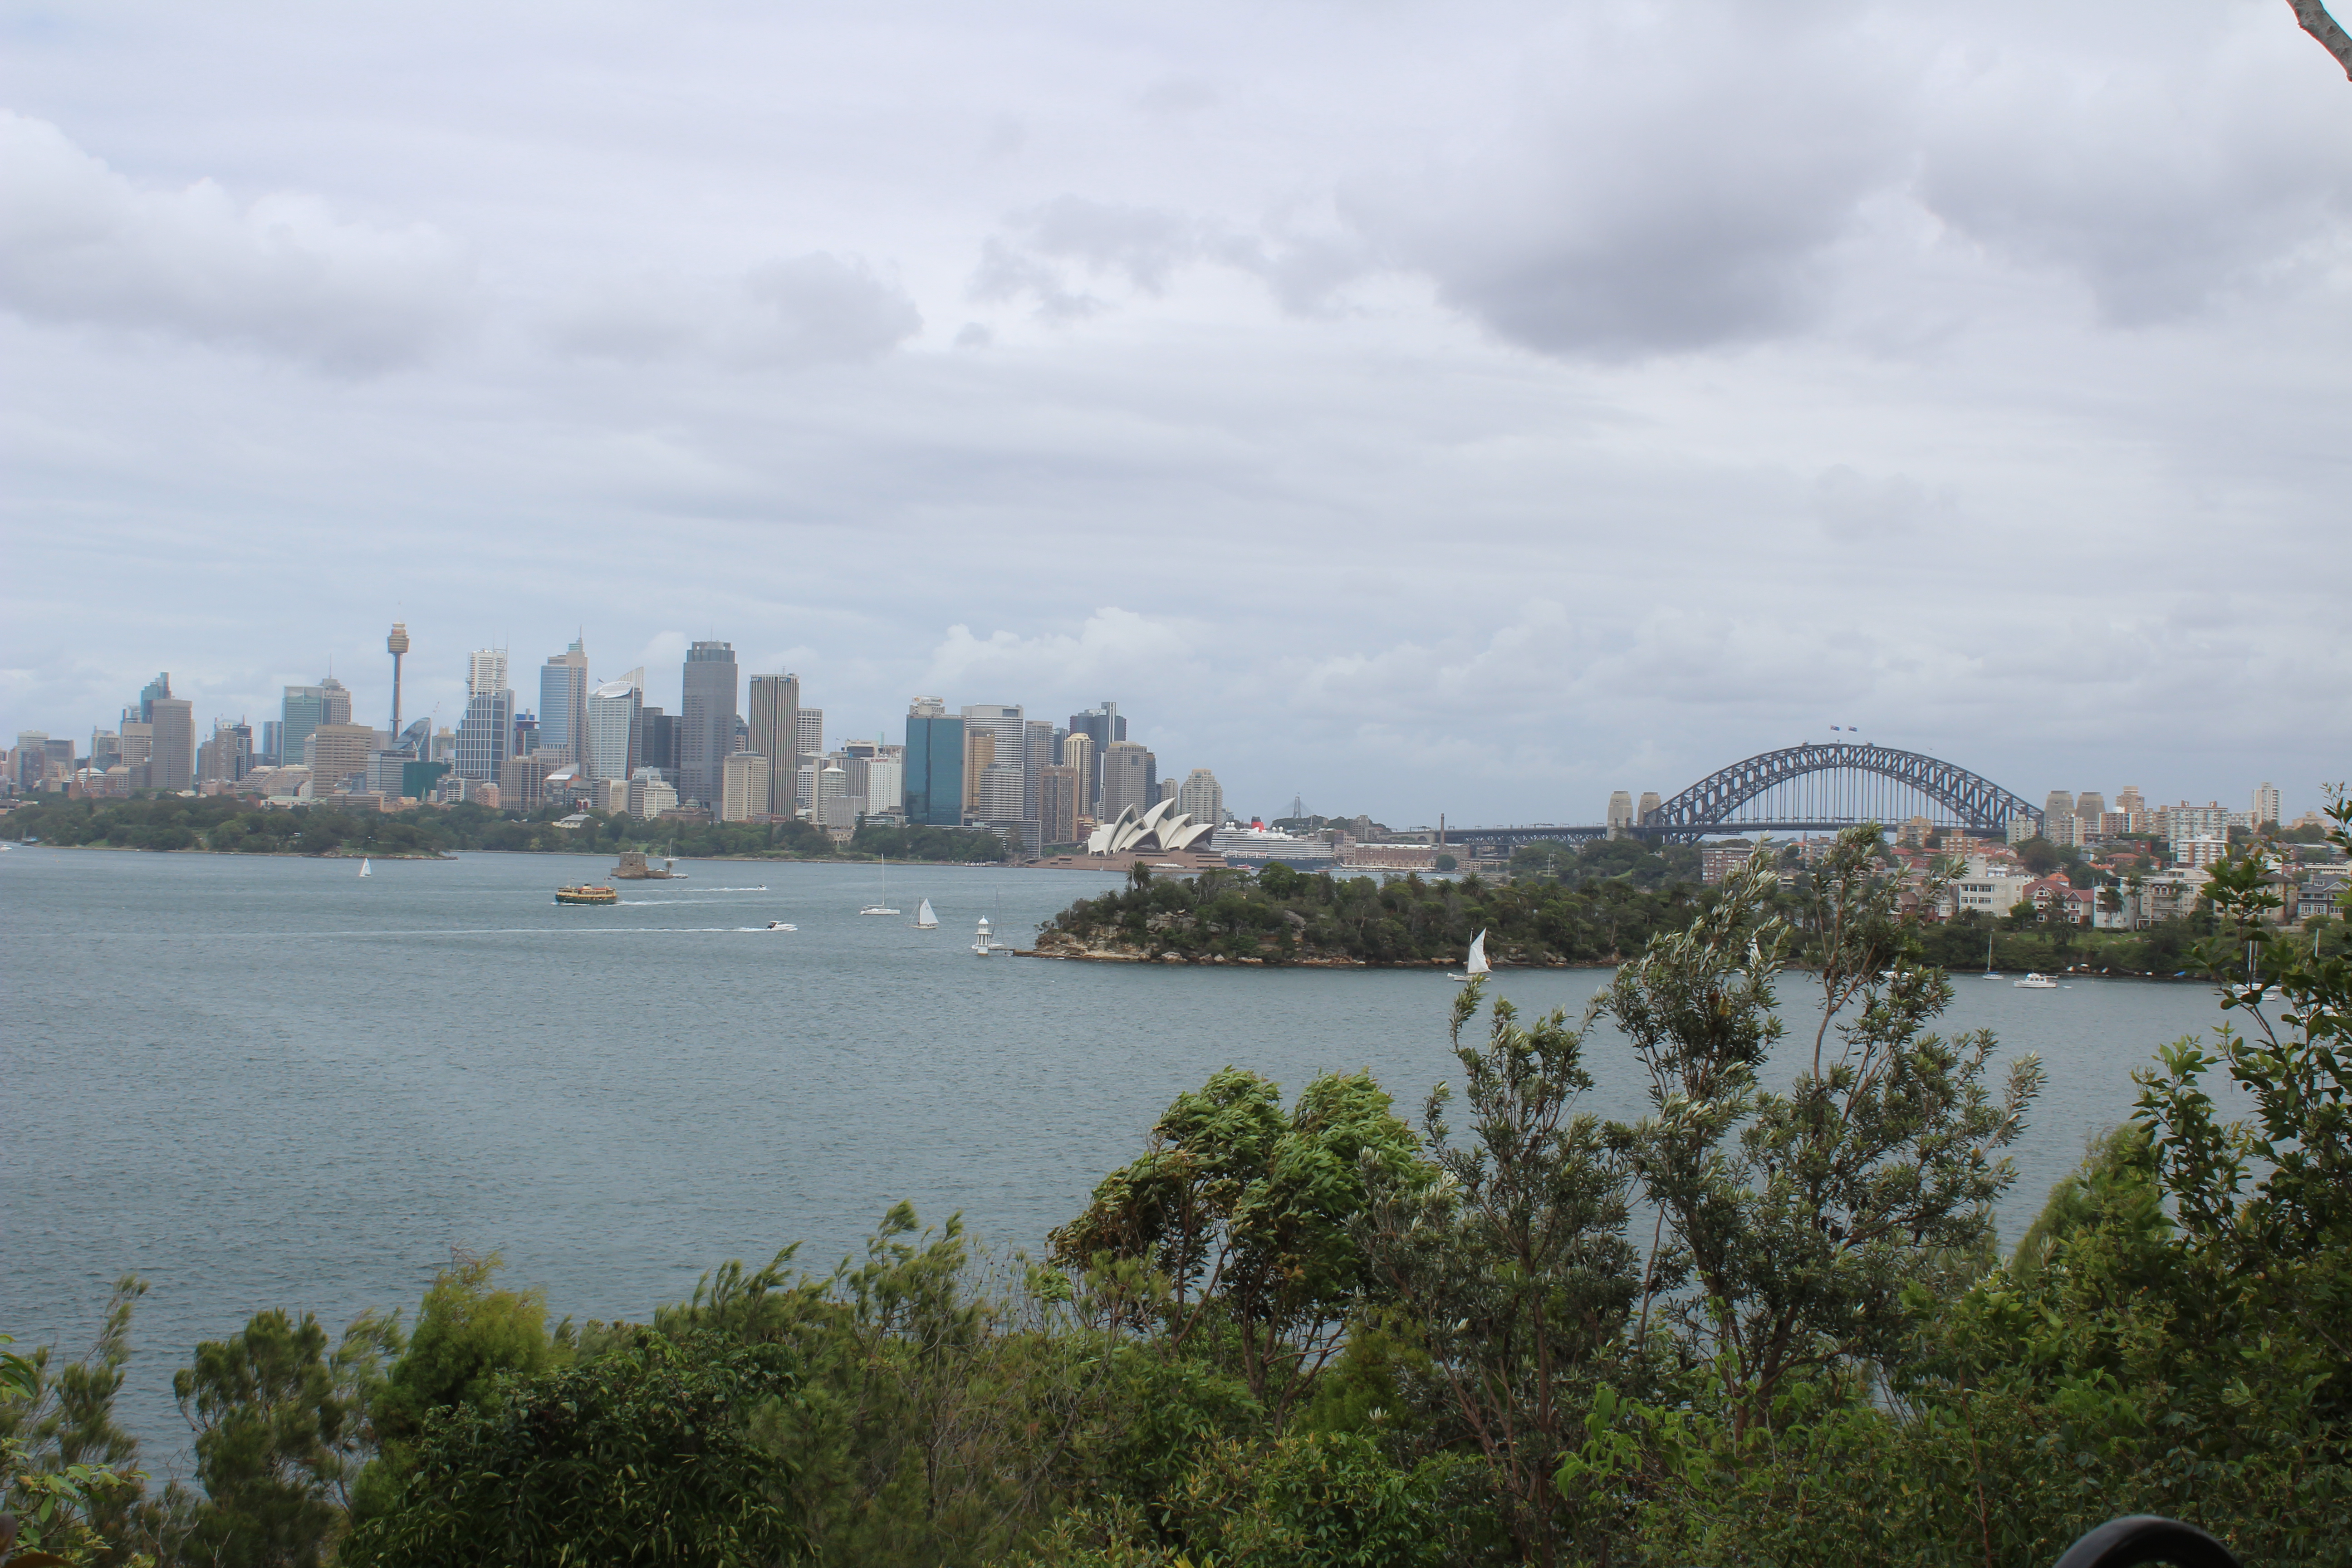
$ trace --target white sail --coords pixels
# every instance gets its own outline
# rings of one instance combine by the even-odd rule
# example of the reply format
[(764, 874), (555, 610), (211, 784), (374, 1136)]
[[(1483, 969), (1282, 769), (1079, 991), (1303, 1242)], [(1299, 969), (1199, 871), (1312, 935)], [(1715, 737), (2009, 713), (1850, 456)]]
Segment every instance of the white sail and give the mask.
[(920, 902), (914, 922), (915, 927), (919, 929), (936, 929), (940, 922), (927, 898)]
[(362, 863), (359, 875), (362, 878), (367, 878), (372, 876), (371, 863), (369, 858), (363, 857)]
[(1486, 931), (1482, 930), (1471, 943), (1465, 963), (1465, 973), (1472, 975), (1482, 975), (1490, 973), (1490, 967), (1486, 955)]

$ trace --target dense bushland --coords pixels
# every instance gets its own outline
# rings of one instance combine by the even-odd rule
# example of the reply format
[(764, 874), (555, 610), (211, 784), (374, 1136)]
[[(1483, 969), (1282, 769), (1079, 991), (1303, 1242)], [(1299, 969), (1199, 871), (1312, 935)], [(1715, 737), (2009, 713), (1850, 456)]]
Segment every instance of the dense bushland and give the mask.
[[(2165, 1047), (2009, 1259), (1994, 1255), (1990, 1213), (2041, 1083), (2038, 1063), (1934, 1026), (1952, 991), (1855, 832), (1791, 900), (1761, 860), (1645, 942), (1584, 1019), (1527, 1018), (1466, 987), (1450, 1022), (1454, 1076), (1409, 1120), (1365, 1073), (1328, 1074), (1291, 1095), (1238, 1066), (1180, 1098), (1036, 1258), (978, 1256), (953, 1218), (933, 1231), (894, 1209), (864, 1253), (824, 1273), (730, 1262), (639, 1322), (575, 1324), (497, 1281), (494, 1259), (455, 1259), (410, 1321), (370, 1314), (336, 1337), (310, 1317), (274, 1310), (194, 1352), (174, 1385), (195, 1432), (196, 1489), (150, 1489), (111, 1414), (139, 1285), (127, 1280), (87, 1357), (10, 1356), (0, 1406), (10, 1504), (58, 1561), (242, 1564), (512, 1563), (1001, 1564), (1036, 1568), (1483, 1563), (2046, 1564), (2092, 1524), (2143, 1510), (2192, 1519), (2254, 1563), (2352, 1563), (2352, 963), (2268, 923), (2259, 867), (2233, 862), (2213, 887), (2223, 1029)], [(1604, 1017), (1626, 1035), (1643, 1068), (1647, 1113), (1614, 1123), (1581, 1110), (1588, 1033)], [(1775, 1001), (1801, 985), (1822, 1004), (1811, 1037), (1788, 1042)]]

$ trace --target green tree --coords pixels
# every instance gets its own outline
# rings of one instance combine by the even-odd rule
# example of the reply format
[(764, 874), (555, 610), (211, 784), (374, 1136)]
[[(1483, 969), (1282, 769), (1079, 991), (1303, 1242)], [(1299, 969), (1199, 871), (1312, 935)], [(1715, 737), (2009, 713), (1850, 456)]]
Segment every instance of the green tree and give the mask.
[(1461, 1037), (1484, 1000), (1482, 983), (1474, 983), (1456, 999), (1449, 1038), (1465, 1077), (1470, 1138), (1454, 1144), (1443, 1117), (1451, 1089), (1441, 1083), (1429, 1097), (1423, 1127), (1434, 1165), (1375, 1172), (1372, 1203), (1358, 1226), (1385, 1292), (1393, 1298), (1491, 1469), (1515, 1544), (1525, 1561), (1551, 1564), (1570, 1550), (1570, 1526), (1552, 1479), (1576, 1429), (1575, 1400), (1621, 1332), (1637, 1289), (1633, 1253), (1624, 1237), (1626, 1172), (1605, 1146), (1601, 1123), (1575, 1106), (1594, 1081), (1581, 1062), (1592, 1016), (1572, 1028), (1559, 1011), (1522, 1027), (1509, 1002), (1495, 1003), (1483, 1043), (1466, 1046)]
[(205, 1491), (188, 1548), (205, 1561), (258, 1568), (302, 1568), (326, 1560), (347, 1519), (352, 1485), (373, 1446), (365, 1412), (381, 1377), (381, 1360), (398, 1344), (398, 1329), (389, 1321), (363, 1314), (335, 1345), (317, 1319), (273, 1310), (257, 1314), (226, 1341), (200, 1342), (189, 1365), (174, 1374), (173, 1392), (194, 1433), (196, 1473)]
[(803, 1560), (806, 1539), (786, 1500), (793, 1478), (787, 1461), (754, 1434), (754, 1426), (793, 1397), (796, 1383), (787, 1349), (705, 1332), (677, 1337), (636, 1329), (576, 1366), (503, 1378), (489, 1402), (445, 1405), (428, 1420), (408, 1468), (383, 1510), (358, 1523), (337, 1559), (351, 1568), (436, 1568), (461, 1564), (676, 1564), (697, 1568), (740, 1568)]
[[(1924, 1031), (1953, 994), (1944, 974), (1910, 960), (1910, 914), (1874, 868), (1880, 830), (1870, 824), (1845, 831), (1814, 874), (1802, 912), (1819, 964), (1821, 1023), (1787, 1094), (1762, 1089), (1759, 1077), (1784, 1026), (1772, 1007), (1790, 928), (1769, 910), (1777, 876), (1761, 851), (1725, 886), (1723, 900), (1687, 930), (1658, 939), (1612, 982), (1606, 1005), (1647, 1073), (1651, 1115), (1612, 1131), (1662, 1219), (1644, 1288), (1644, 1321), (1654, 1300), (1667, 1310), (1689, 1363), (1717, 1369), (1737, 1439), (1769, 1423), (1776, 1397), (1791, 1373), (1885, 1353), (1901, 1331), (1903, 1288), (1936, 1272), (1940, 1257), (1983, 1250), (1990, 1240), (1990, 1204), (2013, 1181), (2013, 1166), (1997, 1152), (2016, 1138), (2042, 1079), (2038, 1058), (2017, 1060), (1998, 1100), (1982, 1081), (1995, 1042), (1988, 1032), (1949, 1039)], [(1696, 1290), (1671, 1296), (1686, 1279)]]
[(1254, 1396), (1267, 1402), (1276, 1422), (1342, 1342), (1345, 1319), (1366, 1283), (1366, 1262), (1353, 1224), (1365, 1207), (1367, 1171), (1402, 1178), (1419, 1166), (1416, 1141), (1369, 1073), (1324, 1075), (1309, 1084), (1286, 1116), (1276, 1084), (1230, 1066), (1213, 1075), (1202, 1090), (1180, 1096), (1155, 1125), (1147, 1152), (1098, 1184), (1087, 1211), (1052, 1235), (1055, 1259), (1081, 1269), (1139, 1262), (1157, 1271), (1167, 1291), (1160, 1305), (1170, 1351), (1181, 1350), (1202, 1331), (1227, 1341)]

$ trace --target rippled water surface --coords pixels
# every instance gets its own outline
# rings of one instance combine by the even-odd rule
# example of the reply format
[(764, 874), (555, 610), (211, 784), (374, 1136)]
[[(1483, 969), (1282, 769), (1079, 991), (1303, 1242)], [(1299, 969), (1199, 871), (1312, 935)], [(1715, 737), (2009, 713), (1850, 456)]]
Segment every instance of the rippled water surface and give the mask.
[[(377, 861), (364, 881), (352, 862), (32, 848), (0, 855), (0, 924), (9, 994), (0, 1061), (0, 1329), (25, 1342), (86, 1340), (110, 1279), (131, 1270), (151, 1280), (122, 1408), (141, 1435), (182, 1447), (169, 1374), (197, 1339), (227, 1333), (265, 1306), (314, 1310), (335, 1327), (366, 1306), (411, 1308), (450, 1247), (503, 1251), (512, 1281), (542, 1287), (558, 1315), (640, 1318), (717, 1262), (803, 1240), (803, 1263), (827, 1268), (902, 1197), (932, 1222), (959, 1208), (986, 1244), (1034, 1247), (1139, 1140), (1169, 1099), (1231, 1061), (1297, 1087), (1318, 1069), (1370, 1067), (1409, 1110), (1449, 1068), (1443, 1026), (1456, 987), (1433, 972), (1240, 971), (974, 958), (968, 945), (982, 913), (1023, 943), (1042, 919), (1117, 879), (1087, 873), (909, 867), (889, 874), (898, 919), (856, 915), (878, 890), (871, 868), (681, 861), (690, 880), (627, 884), (618, 908), (557, 909), (551, 889), (608, 870), (605, 858), (474, 855), (446, 862)], [(2190, 984), (2108, 981), (2038, 993), (1961, 976), (1950, 1024), (1997, 1030), (2004, 1053), (2040, 1051), (2051, 1073), (2002, 1226), (2013, 1237), (2093, 1131), (2125, 1116), (2133, 1067), (2216, 1018), (2210, 993)], [(1492, 988), (1527, 1008), (1582, 1007), (1605, 971), (1501, 972)], [(1640, 1084), (1620, 1041), (1595, 1037), (1596, 1111), (1637, 1114)], [(908, 921), (928, 895), (943, 924), (920, 933)]]

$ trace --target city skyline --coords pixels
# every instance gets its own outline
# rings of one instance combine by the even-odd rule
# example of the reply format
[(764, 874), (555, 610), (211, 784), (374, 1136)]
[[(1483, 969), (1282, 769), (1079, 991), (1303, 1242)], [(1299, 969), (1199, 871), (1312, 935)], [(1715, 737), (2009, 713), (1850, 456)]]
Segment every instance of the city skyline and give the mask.
[(1840, 5), (1475, 3), (1438, 11), (1195, 6), (1150, 25), (1027, 3), (981, 15), (903, 1), (848, 13), (601, 13), (551, 30), (535, 13), (288, 14), (268, 28), (164, 6), (18, 32), (0, 57), (0, 147), (23, 182), (0, 272), (0, 342), (38, 399), (0, 427), (11, 557), (0, 649), (0, 733), (102, 720), (160, 668), (197, 713), (263, 721), (282, 685), (366, 671), (358, 712), (388, 715), (383, 626), (408, 626), (403, 712), (454, 722), (467, 648), (500, 645), (535, 662), (586, 627), (599, 678), (723, 637), (745, 670), (793, 670), (845, 734), (885, 724), (912, 691), (1062, 715), (1118, 691), (1171, 761), (1213, 757), (1234, 799), (1507, 822), (1587, 814), (1614, 788), (1672, 792), (1729, 761), (1858, 722), (1867, 737), (1949, 758), (2027, 795), (2101, 777), (2203, 800), (2271, 776), (2301, 811), (2352, 753), (2340, 437), (2350, 426), (2352, 163), (2341, 74), (2275, 5)]

